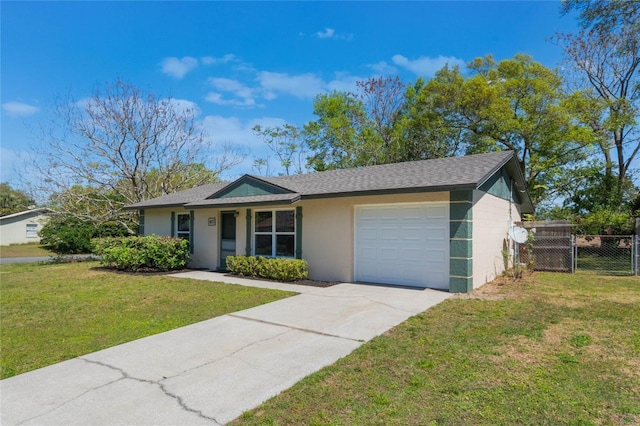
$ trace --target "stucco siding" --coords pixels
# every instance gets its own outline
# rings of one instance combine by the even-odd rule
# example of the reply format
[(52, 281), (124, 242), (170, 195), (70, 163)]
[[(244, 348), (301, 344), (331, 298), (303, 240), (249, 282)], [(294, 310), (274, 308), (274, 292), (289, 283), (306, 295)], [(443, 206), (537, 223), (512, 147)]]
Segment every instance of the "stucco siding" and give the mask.
[(435, 193), (396, 194), (373, 196), (345, 197), (329, 199), (306, 200), (296, 204), (302, 206), (303, 221), (302, 240), (302, 258), (309, 262), (309, 278), (326, 281), (354, 282), (354, 235), (355, 205), (362, 205), (425, 202), (449, 201), (449, 192), (437, 192)]
[(473, 240), (472, 244), (473, 260), (473, 287), (476, 288), (492, 280), (503, 272), (505, 268), (502, 252), (511, 248), (507, 233), (512, 221), (520, 221), (520, 212), (515, 204), (482, 191), (475, 190), (473, 194)]
[(173, 211), (183, 213), (187, 213), (189, 212), (181, 208), (160, 208), (158, 209), (145, 209), (144, 218), (145, 218), (144, 227), (144, 235), (154, 235), (167, 236), (171, 235), (171, 212)]
[[(38, 234), (46, 222), (48, 218), (45, 214), (37, 214), (35, 215), (27, 215), (19, 217), (9, 218), (2, 220), (0, 227), (0, 245), (35, 243), (41, 242)], [(27, 224), (36, 225), (36, 234), (27, 234)]]

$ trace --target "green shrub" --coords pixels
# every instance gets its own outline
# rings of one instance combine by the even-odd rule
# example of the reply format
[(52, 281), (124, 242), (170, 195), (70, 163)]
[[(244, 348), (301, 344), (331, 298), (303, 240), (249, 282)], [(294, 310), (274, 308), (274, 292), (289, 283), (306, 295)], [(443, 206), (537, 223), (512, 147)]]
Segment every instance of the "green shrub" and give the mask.
[(271, 258), (255, 256), (227, 256), (226, 260), (229, 271), (236, 275), (271, 279), (281, 281), (294, 281), (308, 277), (307, 262), (301, 259), (277, 258)]
[(126, 229), (119, 225), (111, 223), (107, 223), (99, 225), (70, 216), (59, 215), (50, 218), (43, 227), (39, 233), (41, 240), (41, 245), (46, 249), (58, 255), (91, 253), (91, 242), (92, 238), (105, 237), (122, 236), (127, 235)]
[(151, 235), (143, 237), (142, 236), (102, 238), (92, 240), (93, 252), (101, 257), (101, 263), (107, 267), (134, 272), (140, 270), (166, 271), (185, 268), (189, 260), (188, 241), (181, 239)]

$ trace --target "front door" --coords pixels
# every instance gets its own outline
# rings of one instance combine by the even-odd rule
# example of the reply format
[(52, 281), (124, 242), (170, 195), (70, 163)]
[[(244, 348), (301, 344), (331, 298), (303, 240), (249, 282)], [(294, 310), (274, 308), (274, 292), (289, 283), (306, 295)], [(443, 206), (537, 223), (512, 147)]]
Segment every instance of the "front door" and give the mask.
[(220, 263), (219, 270), (226, 270), (226, 257), (232, 255), (236, 255), (236, 215), (234, 210), (230, 212), (222, 212), (221, 215), (220, 258)]

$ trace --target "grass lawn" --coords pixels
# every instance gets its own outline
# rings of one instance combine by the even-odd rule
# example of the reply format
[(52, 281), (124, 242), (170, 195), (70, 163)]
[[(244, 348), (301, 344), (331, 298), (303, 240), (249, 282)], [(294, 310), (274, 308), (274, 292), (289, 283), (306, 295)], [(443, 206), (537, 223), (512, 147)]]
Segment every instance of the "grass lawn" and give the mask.
[(92, 269), (100, 265), (96, 262), (83, 262), (51, 265), (31, 264), (0, 264), (0, 321), (1, 343), (0, 377), (4, 378), (146, 336), (287, 297), (293, 293), (194, 280), (173, 278), (162, 275), (139, 276)]
[(592, 425), (640, 425), (640, 278), (538, 273), (522, 282), (493, 282), (468, 295), (455, 296), (374, 339), (338, 362), (308, 377), (293, 387), (237, 419), (234, 424), (307, 425)]
[(0, 246), (0, 258), (30, 257), (54, 256), (54, 253), (47, 251), (41, 247), (39, 243), (31, 243), (29, 244), (14, 244), (6, 246)]

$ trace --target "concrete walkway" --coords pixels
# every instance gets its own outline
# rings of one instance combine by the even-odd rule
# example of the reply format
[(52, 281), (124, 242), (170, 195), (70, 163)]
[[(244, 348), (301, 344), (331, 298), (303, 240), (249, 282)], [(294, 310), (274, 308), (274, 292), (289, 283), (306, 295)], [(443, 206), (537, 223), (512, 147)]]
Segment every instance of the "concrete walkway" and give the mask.
[[(19, 263), (27, 263), (44, 262), (49, 261), (55, 258), (55, 254), (50, 256), (28, 257), (2, 258), (0, 258), (0, 264)], [(92, 257), (97, 259), (98, 257), (94, 255), (88, 254), (81, 254), (77, 255), (69, 255), (63, 256), (67, 259), (86, 259)]]
[(320, 288), (241, 279), (210, 272), (187, 272), (171, 276), (228, 282), (236, 284), (298, 291), (299, 295), (134, 341), (0, 381), (1, 425), (223, 425), (291, 386), (304, 377), (344, 357), (365, 342), (420, 312), (448, 298), (450, 294), (445, 292), (353, 284), (341, 284), (327, 288)]

